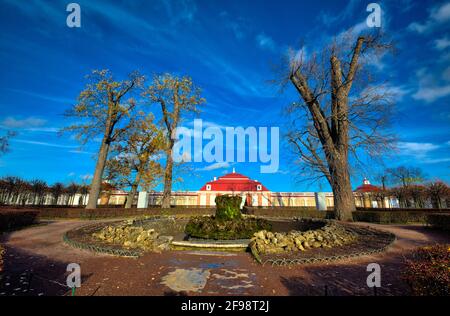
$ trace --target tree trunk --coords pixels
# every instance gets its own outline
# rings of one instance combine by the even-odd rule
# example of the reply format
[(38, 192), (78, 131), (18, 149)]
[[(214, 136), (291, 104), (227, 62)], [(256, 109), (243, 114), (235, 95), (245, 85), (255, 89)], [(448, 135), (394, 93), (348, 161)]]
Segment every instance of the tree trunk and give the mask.
[(137, 186), (133, 185), (129, 193), (128, 193), (125, 205), (125, 209), (126, 208), (128, 209), (132, 207), (135, 195), (137, 190)]
[(100, 148), (97, 162), (96, 167), (89, 194), (89, 200), (87, 204), (86, 209), (97, 209), (97, 203), (101, 188), (102, 178), (109, 150), (109, 144), (104, 139)]
[(125, 208), (131, 208), (133, 204), (134, 198), (137, 192), (138, 184), (139, 186), (140, 177), (139, 173), (137, 173), (133, 184), (132, 184), (130, 192), (128, 194), (125, 206)]
[(172, 184), (173, 159), (172, 154), (172, 147), (169, 147), (171, 148), (167, 151), (166, 164), (164, 179), (164, 189), (161, 206), (164, 209), (169, 209), (170, 207), (171, 194)]
[(334, 204), (336, 219), (343, 221), (353, 221), (352, 213), (356, 210), (354, 198), (349, 175), (347, 160), (345, 159), (333, 159), (333, 163), (330, 164), (330, 172), (332, 175), (332, 184), (331, 182), (334, 198)]

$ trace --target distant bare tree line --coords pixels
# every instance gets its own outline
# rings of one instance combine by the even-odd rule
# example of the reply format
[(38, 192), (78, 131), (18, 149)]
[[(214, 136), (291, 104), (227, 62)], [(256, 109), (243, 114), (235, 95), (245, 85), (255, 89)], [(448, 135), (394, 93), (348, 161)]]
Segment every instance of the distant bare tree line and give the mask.
[(430, 181), (426, 181), (426, 177), (424, 173), (420, 168), (414, 167), (399, 166), (395, 168), (387, 168), (377, 176), (379, 182), (381, 186), (379, 191), (370, 193), (373, 199), (380, 202), (389, 197), (395, 197), (399, 202), (400, 208), (426, 208), (430, 203), (432, 208), (446, 208), (450, 207), (450, 188), (445, 182), (438, 180)]
[(9, 176), (0, 178), (0, 205), (64, 205), (66, 206), (74, 204), (74, 200), (77, 194), (82, 196), (81, 204), (85, 204), (85, 198), (89, 191), (89, 186), (83, 184), (71, 183), (67, 185), (57, 182), (52, 185), (50, 185), (44, 181), (36, 179), (29, 181), (13, 176)]

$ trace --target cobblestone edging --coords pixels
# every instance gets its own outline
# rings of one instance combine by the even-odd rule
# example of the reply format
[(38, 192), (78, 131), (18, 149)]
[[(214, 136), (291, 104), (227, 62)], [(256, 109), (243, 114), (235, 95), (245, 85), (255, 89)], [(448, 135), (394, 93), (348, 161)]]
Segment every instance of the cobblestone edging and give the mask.
[(132, 219), (125, 219), (114, 221), (108, 223), (102, 222), (94, 224), (88, 224), (71, 230), (63, 234), (63, 241), (67, 244), (75, 248), (91, 251), (97, 253), (109, 254), (110, 255), (136, 258), (142, 255), (144, 251), (141, 249), (127, 249), (111, 246), (100, 245), (96, 245), (91, 243), (78, 241), (73, 238), (71, 238), (70, 234), (81, 230), (88, 229), (92, 230), (85, 232), (87, 235), (91, 235), (92, 233), (97, 231), (102, 228), (107, 227), (104, 225), (111, 225), (115, 226), (123, 223), (127, 223), (129, 225), (140, 225), (161, 219), (162, 217), (158, 215), (154, 216), (149, 216), (144, 219)]
[(63, 241), (70, 246), (79, 249), (91, 251), (97, 253), (107, 254), (116, 256), (129, 257), (136, 258), (142, 255), (142, 251), (134, 249), (124, 249), (105, 246), (94, 245), (92, 244), (76, 241), (70, 238), (68, 234), (70, 231), (63, 234)]
[[(262, 259), (259, 254), (257, 250), (253, 247), (250, 248), (251, 252), (254, 257), (256, 261), (263, 265), (267, 264), (271, 264), (273, 266), (281, 266), (303, 264), (310, 264), (328, 262), (332, 262), (342, 260), (355, 258), (363, 256), (376, 254), (381, 253), (387, 250), (396, 240), (396, 236), (392, 233), (381, 231), (376, 230), (372, 228), (366, 230), (372, 233), (378, 232), (380, 240), (385, 242), (383, 246), (365, 250), (361, 251), (357, 251), (341, 254), (319, 257), (293, 258), (285, 257), (287, 258), (274, 258)], [(366, 228), (357, 228), (356, 230), (360, 231)]]

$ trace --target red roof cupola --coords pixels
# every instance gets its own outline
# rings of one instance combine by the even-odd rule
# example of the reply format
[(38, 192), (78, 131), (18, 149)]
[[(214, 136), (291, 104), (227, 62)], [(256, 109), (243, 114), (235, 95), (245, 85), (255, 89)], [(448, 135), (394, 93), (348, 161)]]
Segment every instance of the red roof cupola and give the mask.
[(235, 172), (233, 167), (233, 172), (225, 175), (214, 180), (206, 183), (199, 191), (227, 191), (231, 192), (252, 191), (270, 191), (258, 181), (250, 179), (250, 178), (241, 174)]
[(366, 178), (364, 178), (363, 183), (364, 184), (360, 186), (354, 191), (357, 192), (364, 193), (371, 192), (375, 192), (380, 190), (377, 186), (371, 185), (368, 179)]

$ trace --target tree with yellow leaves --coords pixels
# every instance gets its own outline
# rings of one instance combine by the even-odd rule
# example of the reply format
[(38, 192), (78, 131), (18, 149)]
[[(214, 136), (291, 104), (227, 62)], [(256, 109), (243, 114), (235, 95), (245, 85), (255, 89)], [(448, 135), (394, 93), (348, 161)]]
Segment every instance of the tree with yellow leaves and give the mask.
[(101, 187), (102, 179), (108, 155), (112, 144), (126, 131), (128, 121), (136, 107), (136, 103), (132, 96), (143, 85), (144, 77), (137, 72), (131, 72), (126, 80), (116, 81), (109, 70), (94, 70), (88, 77), (88, 83), (78, 97), (78, 102), (65, 115), (74, 118), (77, 120), (74, 124), (62, 130), (76, 133), (76, 138), (84, 144), (100, 136), (101, 142), (98, 154), (95, 170), (90, 189), (89, 198), (86, 208), (95, 210)]
[(179, 77), (169, 74), (155, 75), (150, 85), (146, 90), (144, 95), (148, 98), (150, 104), (159, 104), (161, 108), (162, 114), (161, 124), (164, 130), (164, 134), (166, 141), (165, 155), (166, 161), (164, 175), (164, 189), (161, 208), (170, 208), (170, 202), (172, 187), (173, 169), (174, 163), (173, 156), (173, 148), (175, 144), (175, 133), (184, 115), (191, 113), (199, 113), (198, 107), (207, 101), (201, 97), (201, 89), (194, 84), (191, 78), (187, 76)]
[(156, 185), (159, 181), (162, 175), (162, 168), (160, 164), (157, 160), (160, 152), (165, 146), (165, 140), (162, 132), (154, 123), (154, 118), (152, 114), (145, 115), (143, 112), (139, 112), (130, 122), (127, 129), (121, 136), (121, 140), (114, 145), (112, 151), (115, 155), (108, 160), (107, 165), (107, 178), (120, 187), (130, 187), (126, 202), (125, 208), (131, 208), (139, 185), (143, 190), (148, 190)]

